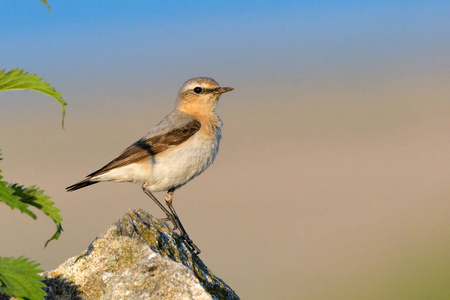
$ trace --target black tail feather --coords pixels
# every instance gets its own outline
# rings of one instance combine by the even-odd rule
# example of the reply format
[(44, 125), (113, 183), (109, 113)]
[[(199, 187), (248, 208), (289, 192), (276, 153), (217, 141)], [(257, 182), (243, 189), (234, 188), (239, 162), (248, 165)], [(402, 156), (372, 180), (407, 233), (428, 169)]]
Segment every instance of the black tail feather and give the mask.
[(66, 191), (71, 192), (69, 191), (74, 191), (87, 186), (98, 183), (97, 181), (90, 181), (90, 179), (88, 178), (86, 179), (81, 181), (77, 183), (66, 188)]

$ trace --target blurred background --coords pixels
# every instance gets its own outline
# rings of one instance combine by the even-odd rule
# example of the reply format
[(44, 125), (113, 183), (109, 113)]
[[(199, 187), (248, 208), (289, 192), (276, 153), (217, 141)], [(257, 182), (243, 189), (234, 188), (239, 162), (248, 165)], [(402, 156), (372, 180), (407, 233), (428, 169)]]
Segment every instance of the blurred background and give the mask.
[(37, 93), (20, 91), (0, 93), (0, 147), (3, 159), (0, 165), (5, 180), (42, 187), (62, 211), (64, 231), (60, 239), (43, 249), (44, 242), (54, 233), (54, 224), (40, 213), (37, 221), (0, 205), (0, 256), (25, 256), (41, 263), (42, 268), (49, 271), (86, 248), (95, 237), (131, 208), (142, 208), (156, 216), (163, 217), (157, 206), (136, 185), (105, 183), (67, 194), (65, 188), (107, 163), (130, 144), (136, 141), (173, 109), (178, 89), (189, 78), (207, 75), (236, 90), (221, 97), (218, 112), (224, 122), (222, 145), (214, 166), (175, 193), (174, 205), (192, 239), (202, 250), (201, 258), (210, 269), (245, 299), (450, 299), (450, 83), (450, 5), (449, 1), (140, 1), (49, 1), (53, 13), (37, 1), (0, 1), (0, 69), (23, 68), (52, 83), (68, 103), (65, 130), (61, 129), (60, 106), (55, 100)]

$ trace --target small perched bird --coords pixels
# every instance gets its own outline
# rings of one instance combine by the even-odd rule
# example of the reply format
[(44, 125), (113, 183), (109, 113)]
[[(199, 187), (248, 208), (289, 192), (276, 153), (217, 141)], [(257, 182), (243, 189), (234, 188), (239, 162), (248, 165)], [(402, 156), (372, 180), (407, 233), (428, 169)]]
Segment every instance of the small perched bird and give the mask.
[[(90, 174), (83, 180), (66, 188), (67, 191), (73, 191), (100, 182), (108, 181), (141, 183), (144, 192), (163, 210), (167, 217), (174, 225), (174, 230), (179, 229), (182, 236), (195, 253), (199, 254), (200, 250), (192, 241), (183, 227), (172, 204), (174, 191), (184, 185), (207, 169), (214, 161), (218, 151), (221, 134), (222, 121), (215, 111), (220, 95), (234, 89), (230, 87), (221, 87), (213, 78), (199, 77), (186, 81), (179, 90), (175, 109), (161, 121), (149, 132), (139, 140), (127, 148), (118, 156), (105, 166)], [(165, 200), (170, 212), (160, 203), (151, 192), (167, 191)]]

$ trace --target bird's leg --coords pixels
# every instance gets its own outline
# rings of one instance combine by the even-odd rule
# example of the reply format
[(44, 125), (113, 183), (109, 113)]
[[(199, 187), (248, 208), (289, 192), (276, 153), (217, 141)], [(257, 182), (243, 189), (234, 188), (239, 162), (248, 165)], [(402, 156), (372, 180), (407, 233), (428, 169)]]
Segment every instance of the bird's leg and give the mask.
[(150, 197), (160, 208), (166, 215), (167, 216), (167, 220), (171, 221), (174, 225), (173, 231), (179, 228), (178, 225), (178, 223), (174, 215), (167, 210), (157, 199), (147, 188), (148, 187), (148, 183), (144, 183), (142, 186), (142, 189), (146, 195)]
[(166, 203), (175, 219), (179, 229), (180, 229), (181, 235), (185, 240), (187, 244), (191, 247), (195, 254), (200, 254), (200, 250), (193, 242), (190, 238), (177, 215), (177, 214), (172, 204), (174, 189), (169, 189), (165, 197)]

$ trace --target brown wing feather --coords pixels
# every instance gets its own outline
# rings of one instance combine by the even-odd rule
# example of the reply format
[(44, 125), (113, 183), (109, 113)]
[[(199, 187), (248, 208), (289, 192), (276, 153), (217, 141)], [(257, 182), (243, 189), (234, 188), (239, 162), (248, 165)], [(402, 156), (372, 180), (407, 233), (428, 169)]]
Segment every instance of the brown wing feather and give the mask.
[(173, 130), (165, 134), (151, 137), (145, 140), (140, 140), (133, 144), (125, 150), (116, 158), (100, 169), (88, 175), (87, 177), (91, 177), (99, 175), (112, 169), (140, 161), (150, 156), (155, 155), (175, 146), (179, 145), (187, 140), (197, 132), (200, 130), (201, 124), (198, 120), (193, 120), (184, 126)]

